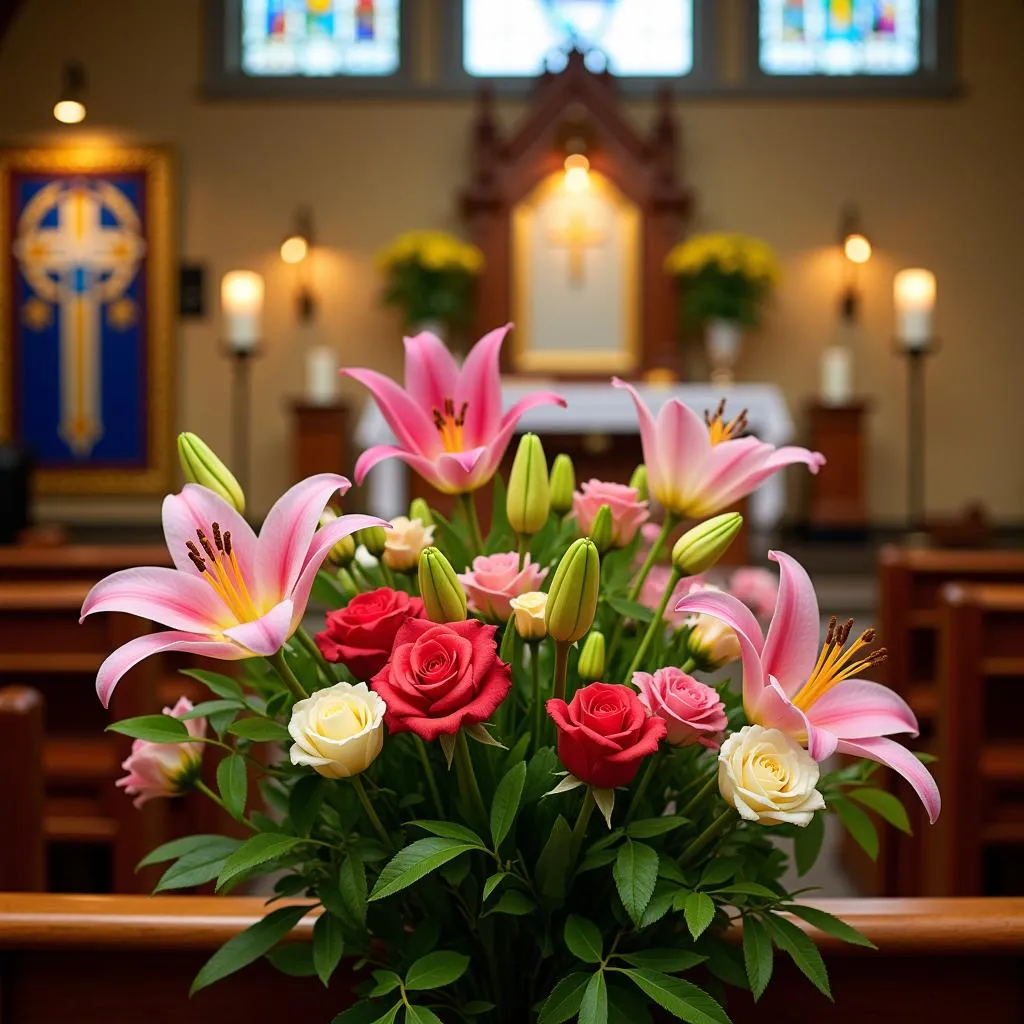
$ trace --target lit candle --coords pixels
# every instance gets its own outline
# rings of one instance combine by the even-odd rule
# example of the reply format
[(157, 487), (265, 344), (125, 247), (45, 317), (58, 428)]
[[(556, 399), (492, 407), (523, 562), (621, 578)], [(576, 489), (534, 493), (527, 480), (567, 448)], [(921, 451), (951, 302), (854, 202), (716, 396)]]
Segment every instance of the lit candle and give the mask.
[(251, 271), (237, 270), (226, 273), (221, 282), (221, 303), (223, 340), (229, 349), (236, 352), (248, 352), (253, 350), (260, 340), (262, 315), (264, 299), (264, 281), (259, 274)]
[(321, 345), (312, 348), (308, 351), (306, 359), (306, 398), (311, 405), (332, 405), (336, 398), (337, 388), (337, 359), (334, 349), (329, 346)]
[(936, 296), (936, 279), (932, 272), (921, 269), (905, 269), (896, 274), (894, 282), (894, 298), (896, 313), (896, 337), (906, 348), (917, 349), (926, 347), (932, 337), (932, 318)]
[(831, 406), (843, 406), (849, 402), (852, 392), (852, 365), (850, 348), (842, 345), (832, 345), (823, 351), (821, 365), (821, 397), (823, 404)]

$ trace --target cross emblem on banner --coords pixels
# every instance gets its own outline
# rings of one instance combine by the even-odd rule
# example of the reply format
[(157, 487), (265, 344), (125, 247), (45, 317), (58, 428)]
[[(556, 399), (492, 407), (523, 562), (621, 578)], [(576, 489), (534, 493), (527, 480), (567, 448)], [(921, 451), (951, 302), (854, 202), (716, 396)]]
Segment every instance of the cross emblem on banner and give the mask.
[[(46, 303), (57, 309), (60, 353), (60, 435), (76, 458), (86, 458), (103, 434), (101, 379), (102, 308), (121, 299), (132, 282), (146, 249), (138, 213), (129, 198), (109, 181), (82, 179), (69, 182), (55, 181), (43, 187), (29, 200), (20, 217), (13, 252), (33, 294), (33, 304)], [(56, 211), (56, 227), (42, 224)], [(122, 326), (127, 319), (123, 309), (117, 319)]]
[(553, 228), (549, 233), (549, 240), (552, 245), (566, 248), (568, 253), (569, 271), (569, 285), (577, 287), (585, 281), (585, 254), (587, 249), (600, 246), (605, 240), (605, 231), (590, 224), (584, 210), (574, 209), (567, 216), (563, 224)]

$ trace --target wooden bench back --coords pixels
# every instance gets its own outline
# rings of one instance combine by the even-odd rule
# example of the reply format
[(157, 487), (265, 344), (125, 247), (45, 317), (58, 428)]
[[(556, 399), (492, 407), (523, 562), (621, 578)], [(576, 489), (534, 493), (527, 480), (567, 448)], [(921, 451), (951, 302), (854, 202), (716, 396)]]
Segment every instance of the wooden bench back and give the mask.
[(44, 820), (44, 780), (43, 757), (44, 733), (44, 701), (39, 691), (23, 686), (0, 687), (0, 777), (3, 781), (5, 796), (0, 844), (0, 889), (12, 891), (43, 891), (46, 887)]

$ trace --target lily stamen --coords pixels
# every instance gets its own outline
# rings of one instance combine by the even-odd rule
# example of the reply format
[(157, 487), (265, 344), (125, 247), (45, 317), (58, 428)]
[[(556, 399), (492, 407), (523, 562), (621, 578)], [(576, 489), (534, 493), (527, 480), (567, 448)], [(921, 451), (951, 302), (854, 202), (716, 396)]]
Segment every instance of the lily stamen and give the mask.
[(252, 621), (259, 618), (260, 614), (249, 592), (241, 569), (231, 545), (230, 530), (222, 534), (219, 523), (212, 523), (212, 531), (216, 551), (202, 529), (196, 529), (196, 535), (207, 557), (202, 556), (192, 540), (186, 541), (189, 557), (202, 575), (239, 621)]
[(705, 423), (708, 427), (710, 441), (712, 445), (735, 439), (748, 428), (747, 409), (742, 409), (740, 413), (730, 421), (726, 422), (724, 418), (725, 414), (726, 400), (722, 399), (712, 417), (706, 409), (704, 415)]
[(469, 402), (463, 402), (457, 415), (455, 409), (454, 400), (446, 397), (443, 402), (444, 412), (435, 407), (432, 411), (434, 423), (441, 437), (442, 443), (446, 452), (460, 452), (464, 450), (464, 424)]
[(884, 662), (887, 657), (887, 649), (881, 648), (865, 653), (866, 649), (875, 641), (877, 634), (874, 628), (865, 629), (849, 648), (844, 649), (853, 627), (853, 620), (849, 619), (840, 626), (834, 616), (830, 621), (826, 637), (816, 664), (807, 681), (791, 701), (795, 706), (804, 711), (840, 682), (853, 677), (864, 670)]

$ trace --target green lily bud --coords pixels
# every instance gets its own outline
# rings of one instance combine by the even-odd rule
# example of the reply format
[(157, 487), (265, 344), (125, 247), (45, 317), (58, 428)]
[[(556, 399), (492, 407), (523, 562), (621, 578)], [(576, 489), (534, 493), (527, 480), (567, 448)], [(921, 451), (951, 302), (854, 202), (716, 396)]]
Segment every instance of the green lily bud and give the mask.
[(201, 485), (216, 493), (236, 509), (240, 514), (244, 514), (245, 506), (245, 495), (237, 480), (213, 451), (194, 433), (185, 432), (178, 435), (177, 444), (179, 457), (184, 477), (187, 482)]
[(574, 465), (570, 457), (563, 453), (555, 457), (550, 476), (550, 500), (552, 509), (558, 516), (564, 516), (573, 509), (573, 496), (576, 486)]
[(431, 511), (427, 502), (422, 498), (414, 498), (410, 505), (409, 514), (409, 519), (418, 519), (425, 528), (435, 524)]
[[(347, 566), (353, 561), (355, 554), (355, 543), (351, 535), (343, 538), (334, 545), (328, 553), (327, 560), (333, 566), (343, 568)], [(326, 508), (319, 519), (321, 528), (338, 518), (337, 512), (330, 508)]]
[(675, 544), (672, 551), (672, 563), (683, 576), (691, 576), (705, 572), (716, 564), (728, 548), (742, 527), (743, 518), (739, 513), (731, 512), (713, 517), (688, 530)]
[(601, 680), (605, 671), (606, 652), (604, 635), (599, 630), (592, 630), (587, 636), (581, 651), (578, 664), (578, 672), (581, 680), (588, 683)]
[(648, 479), (646, 465), (642, 463), (635, 468), (629, 482), (629, 486), (637, 491), (637, 496), (638, 500), (649, 500), (649, 496)]
[(356, 596), (360, 591), (355, 581), (349, 571), (345, 568), (339, 568), (336, 574), (336, 578), (347, 599), (350, 600)]
[(370, 554), (380, 559), (385, 549), (387, 537), (386, 529), (381, 526), (373, 526), (356, 531), (352, 536), (357, 547), (362, 544)]
[(569, 546), (558, 565), (550, 588), (545, 613), (545, 619), (549, 635), (558, 642), (574, 643), (585, 635), (593, 623), (597, 608), (600, 579), (600, 557), (596, 546), (590, 538), (580, 538)]
[(435, 547), (429, 547), (420, 552), (418, 564), (418, 577), (420, 593), (428, 618), (436, 623), (463, 621), (467, 619), (467, 602), (466, 595), (450, 563), (440, 550)]
[(506, 503), (507, 518), (513, 530), (520, 536), (531, 536), (537, 533), (544, 527), (550, 513), (550, 493), (546, 459), (540, 438), (536, 434), (528, 433), (521, 438), (513, 463), (509, 479)]
[(611, 509), (609, 505), (603, 503), (600, 507), (591, 524), (588, 534), (593, 541), (598, 550), (599, 554), (603, 555), (612, 546), (613, 532), (613, 522)]

